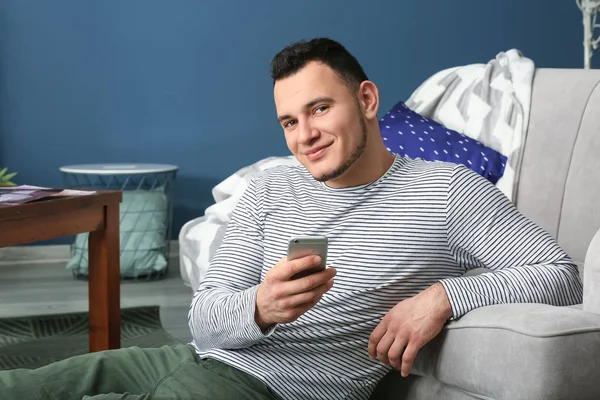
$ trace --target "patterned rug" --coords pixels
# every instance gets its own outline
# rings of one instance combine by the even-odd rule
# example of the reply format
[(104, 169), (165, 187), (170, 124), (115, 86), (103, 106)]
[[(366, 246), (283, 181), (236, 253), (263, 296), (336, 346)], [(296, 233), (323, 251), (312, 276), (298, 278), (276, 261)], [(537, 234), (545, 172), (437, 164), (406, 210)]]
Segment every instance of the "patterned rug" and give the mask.
[[(76, 355), (88, 353), (88, 312), (6, 318), (0, 318), (0, 370), (20, 368), (35, 368)], [(163, 345), (175, 344), (179, 342), (165, 332), (161, 325), (160, 318), (160, 311), (158, 306), (147, 306), (121, 309), (121, 347), (137, 346), (142, 347), (159, 347)]]

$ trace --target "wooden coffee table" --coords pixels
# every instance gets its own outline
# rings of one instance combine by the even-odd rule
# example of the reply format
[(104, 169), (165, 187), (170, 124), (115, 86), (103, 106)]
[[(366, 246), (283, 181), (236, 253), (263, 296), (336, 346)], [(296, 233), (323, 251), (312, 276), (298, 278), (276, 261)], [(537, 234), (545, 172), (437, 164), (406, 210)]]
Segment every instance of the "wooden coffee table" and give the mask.
[(55, 197), (21, 205), (7, 206), (0, 206), (0, 247), (12, 246), (81, 233), (89, 232), (89, 347), (90, 352), (120, 348), (120, 255), (119, 232), (119, 205), (122, 200), (122, 193), (118, 191), (101, 191), (90, 195), (71, 197)]

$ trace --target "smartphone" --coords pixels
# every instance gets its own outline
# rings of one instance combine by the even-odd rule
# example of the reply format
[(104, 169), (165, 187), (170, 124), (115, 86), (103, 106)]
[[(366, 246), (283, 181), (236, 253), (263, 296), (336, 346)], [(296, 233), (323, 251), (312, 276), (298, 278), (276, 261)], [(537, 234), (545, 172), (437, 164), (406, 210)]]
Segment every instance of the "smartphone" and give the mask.
[(288, 261), (304, 257), (310, 255), (317, 255), (322, 259), (319, 265), (315, 267), (298, 273), (293, 276), (292, 279), (296, 279), (310, 275), (310, 274), (324, 270), (326, 266), (328, 243), (327, 237), (323, 236), (304, 236), (300, 237), (293, 237), (289, 239), (287, 257)]

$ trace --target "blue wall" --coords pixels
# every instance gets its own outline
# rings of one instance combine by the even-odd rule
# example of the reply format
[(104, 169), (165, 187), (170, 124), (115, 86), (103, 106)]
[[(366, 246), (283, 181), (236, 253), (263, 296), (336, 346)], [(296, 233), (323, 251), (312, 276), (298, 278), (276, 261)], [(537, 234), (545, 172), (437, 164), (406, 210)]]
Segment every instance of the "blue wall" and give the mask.
[(281, 1), (121, 0), (84, 1), (76, 0), (1, 0), (0, 5), (0, 163), (19, 173), (17, 182), (49, 186), (60, 185), (59, 165), (95, 162), (143, 162), (174, 163), (180, 167), (174, 226), (174, 237), (184, 222), (201, 215), (212, 202), (211, 187), (238, 169), (266, 156), (289, 154), (281, 131), (276, 123), (269, 72), (270, 59), (280, 48), (299, 39), (325, 35), (340, 41), (359, 58), (371, 80), (379, 85), (383, 110), (404, 99), (430, 74), (451, 66), (488, 61), (501, 51), (516, 47), (542, 67), (582, 67), (582, 18), (574, 0), (536, 0), (374, 1), (368, 7), (364, 1), (344, 0), (288, 2)]

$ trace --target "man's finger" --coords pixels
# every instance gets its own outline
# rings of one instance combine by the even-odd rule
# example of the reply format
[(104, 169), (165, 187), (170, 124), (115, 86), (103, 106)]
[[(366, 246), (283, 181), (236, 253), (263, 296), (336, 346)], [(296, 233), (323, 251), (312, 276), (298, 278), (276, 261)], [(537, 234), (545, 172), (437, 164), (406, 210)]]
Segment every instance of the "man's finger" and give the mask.
[(395, 335), (388, 330), (384, 336), (382, 337), (377, 346), (376, 353), (377, 351), (377, 357), (379, 361), (387, 365), (390, 365), (388, 356), (389, 350), (395, 340)]
[(328, 283), (326, 283), (321, 285), (314, 288), (314, 290), (293, 295), (290, 296), (282, 302), (282, 307), (287, 309), (288, 308), (292, 308), (315, 304), (322, 296), (322, 295), (328, 291), (330, 287)]
[(390, 348), (388, 353), (388, 357), (391, 366), (400, 371), (402, 366), (402, 358), (407, 342), (403, 337), (396, 336), (396, 339)]
[(386, 332), (387, 330), (387, 324), (383, 319), (373, 331), (370, 336), (368, 346), (368, 350), (369, 356), (373, 359), (377, 358), (377, 353), (376, 349), (379, 342)]
[(415, 344), (414, 341), (411, 341), (406, 348), (402, 357), (401, 376), (406, 377), (409, 375), (416, 357), (421, 346)]
[(288, 260), (287, 261), (287, 256), (284, 256), (278, 261), (276, 265), (267, 272), (265, 280), (282, 280), (282, 276), (283, 276), (285, 272), (285, 268), (284, 268)]
[(318, 266), (321, 261), (320, 257), (316, 255), (311, 255), (292, 260), (287, 263), (287, 267), (284, 272), (284, 279), (288, 280), (298, 273), (313, 267)]

